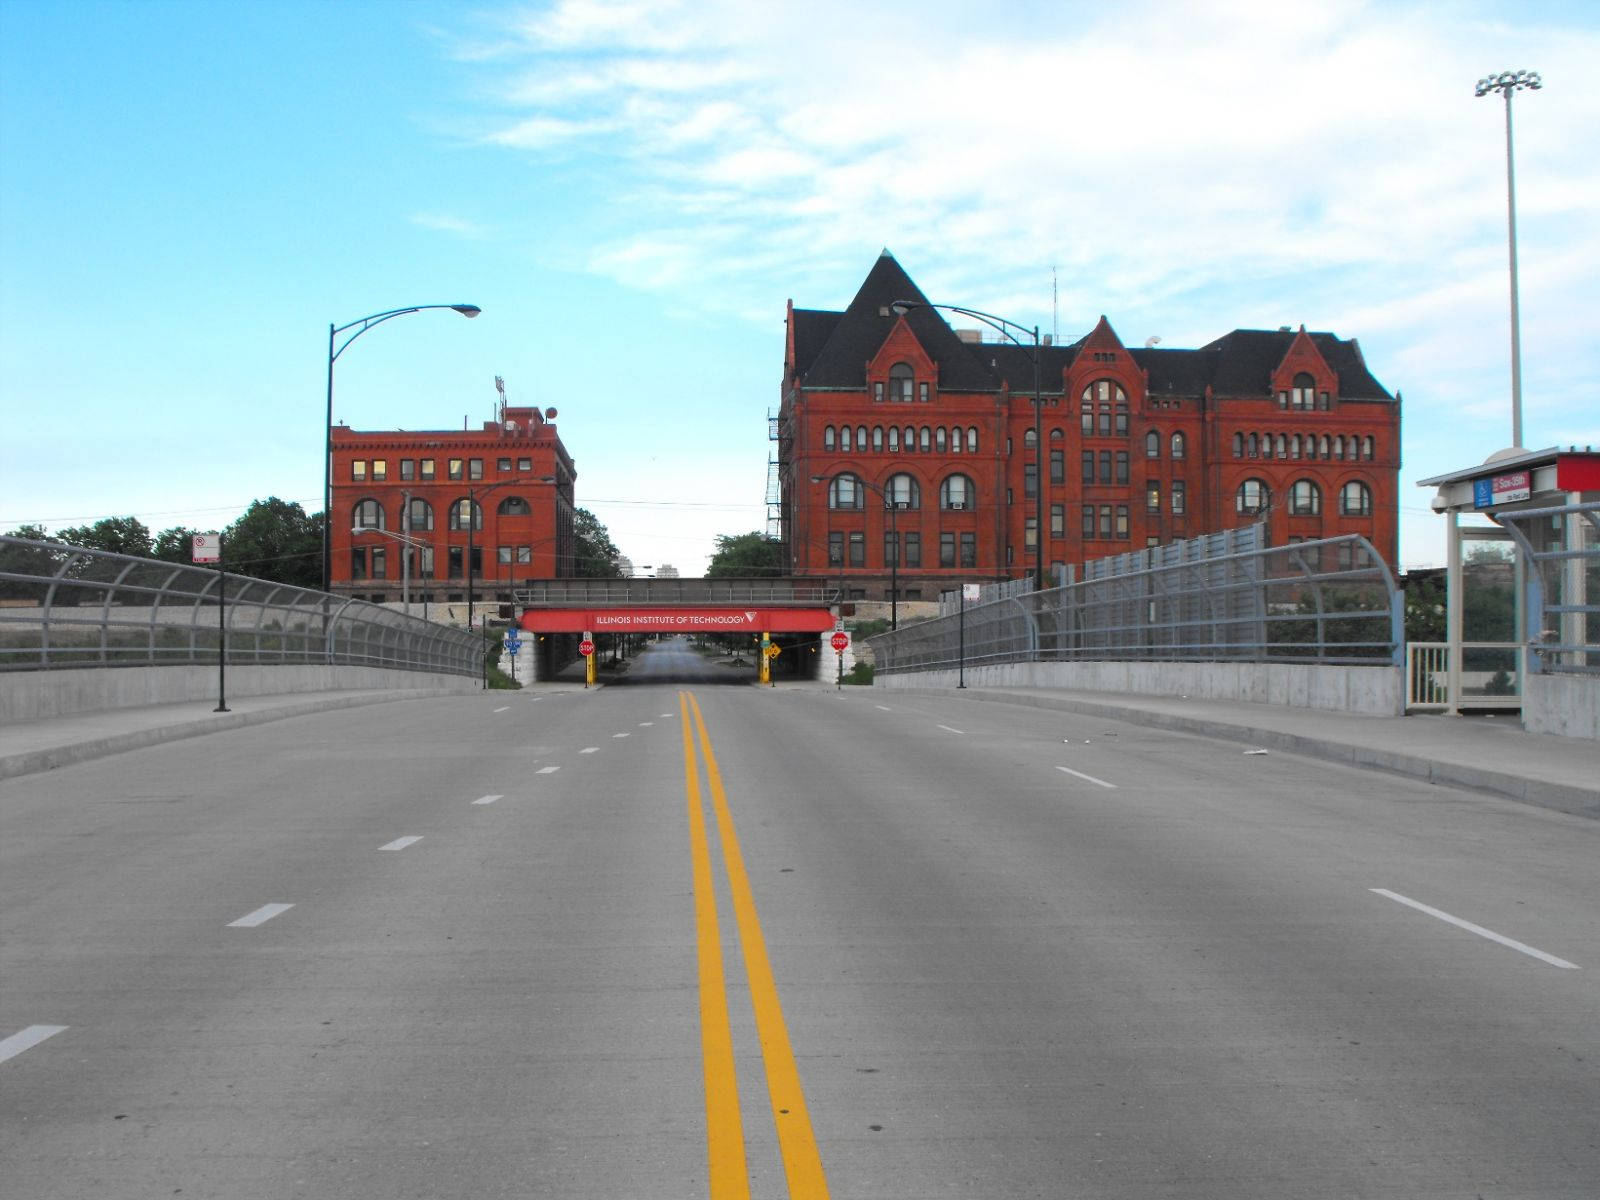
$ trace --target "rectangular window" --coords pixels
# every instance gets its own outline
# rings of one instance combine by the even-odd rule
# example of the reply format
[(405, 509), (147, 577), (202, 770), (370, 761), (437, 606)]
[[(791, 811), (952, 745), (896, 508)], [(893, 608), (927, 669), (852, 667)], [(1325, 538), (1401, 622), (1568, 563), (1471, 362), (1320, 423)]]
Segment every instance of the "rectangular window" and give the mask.
[(403, 481), (411, 481), (415, 479), (415, 460), (411, 459), (402, 459), (400, 462), (400, 479)]
[(380, 580), (387, 578), (387, 547), (374, 547), (371, 552), (371, 579)]
[(1113, 511), (1112, 506), (1107, 505), (1099, 507), (1099, 537), (1104, 540), (1111, 540), (1113, 533), (1112, 529)]
[(436, 466), (434, 458), (421, 459), (420, 468), (420, 477), (422, 481), (434, 481), (436, 473)]
[(1121, 540), (1126, 540), (1130, 537), (1129, 516), (1129, 506), (1120, 504), (1116, 509), (1116, 537)]
[(1186, 509), (1185, 483), (1180, 480), (1174, 480), (1171, 486), (1171, 510), (1173, 514), (1178, 515), (1185, 513)]
[(382, 459), (375, 459), (372, 463), (372, 477), (373, 481), (378, 482), (385, 481), (387, 477), (387, 461)]
[(1049, 468), (1051, 485), (1060, 485), (1064, 483), (1064, 450), (1051, 450), (1050, 455), (1050, 461)]
[(497, 563), (500, 565), (510, 565), (513, 560), (513, 548), (508, 545), (497, 546)]
[(1127, 485), (1130, 480), (1129, 466), (1130, 458), (1128, 451), (1118, 451), (1116, 455), (1116, 484)]
[(1115, 415), (1115, 423), (1116, 427), (1115, 431), (1118, 436), (1126, 436), (1128, 433), (1128, 413), (1126, 408), (1119, 407)]
[(360, 581), (367, 579), (367, 551), (365, 547), (351, 547), (351, 580)]
[(1112, 471), (1113, 453), (1109, 451), (1102, 451), (1099, 456), (1100, 474), (1100, 483), (1105, 484), (1112, 484)]
[(462, 546), (450, 546), (450, 579), (461, 579), (461, 564), (467, 560), (463, 557), (467, 552)]
[(953, 568), (956, 563), (956, 541), (954, 532), (941, 532), (940, 537), (940, 567)]
[(1030, 498), (1036, 496), (1038, 489), (1038, 468), (1036, 463), (1029, 463), (1024, 465), (1024, 496)]
[(884, 535), (883, 562), (886, 567), (898, 565), (898, 542), (896, 533), (886, 531)]
[(531, 564), (531, 545), (519, 545), (516, 549), (516, 563), (523, 565)]
[(1050, 534), (1052, 538), (1060, 538), (1065, 536), (1065, 505), (1056, 504), (1051, 506), (1050, 515)]
[(1031, 554), (1037, 550), (1038, 536), (1037, 518), (1031, 516), (1024, 519), (1024, 549)]
[(844, 534), (840, 532), (830, 532), (828, 536), (828, 563), (830, 567), (843, 565), (844, 559)]
[(432, 578), (435, 572), (434, 549), (430, 546), (426, 546), (417, 551), (414, 561), (414, 574), (421, 578)]
[(1082, 515), (1082, 538), (1087, 539), (1093, 539), (1095, 535), (1095, 506), (1085, 504)]
[(849, 566), (854, 567), (865, 567), (865, 538), (863, 532), (852, 532), (848, 534), (849, 556)]
[(919, 382), (919, 401), (926, 404), (929, 400), (929, 384), (926, 382)]
[(1111, 437), (1111, 409), (1100, 409), (1100, 437)]
[(1157, 513), (1161, 511), (1161, 485), (1159, 481), (1151, 480), (1146, 483), (1146, 512)]
[(503, 473), (511, 471), (512, 467), (511, 465), (512, 461), (509, 457), (502, 457), (497, 459), (497, 471)]
[(474, 576), (481, 576), (483, 572), (483, 563), (484, 547), (476, 545), (472, 547), (470, 566), (471, 571)]
[(480, 480), (484, 477), (483, 466), (483, 460), (478, 458), (469, 459), (468, 466), (468, 470), (469, 478), (473, 480)]
[(450, 458), (448, 461), (448, 478), (451, 480), (460, 480), (464, 478), (464, 460), (459, 458)]
[(531, 472), (531, 458), (525, 457), (517, 458), (517, 471), (521, 473)]
[(884, 399), (884, 385), (883, 381), (875, 381), (873, 385), (874, 401), (880, 404)]
[(352, 479), (357, 482), (365, 482), (367, 475), (367, 471), (368, 465), (366, 460), (354, 460), (351, 465)]
[(1082, 466), (1082, 482), (1091, 485), (1094, 481), (1094, 471), (1095, 457), (1093, 451), (1084, 451), (1081, 456)]
[(911, 568), (921, 568), (920, 532), (908, 531), (904, 536), (904, 566)]
[(977, 564), (977, 536), (975, 532), (962, 532), (960, 536), (960, 566), (966, 568), (975, 568)]

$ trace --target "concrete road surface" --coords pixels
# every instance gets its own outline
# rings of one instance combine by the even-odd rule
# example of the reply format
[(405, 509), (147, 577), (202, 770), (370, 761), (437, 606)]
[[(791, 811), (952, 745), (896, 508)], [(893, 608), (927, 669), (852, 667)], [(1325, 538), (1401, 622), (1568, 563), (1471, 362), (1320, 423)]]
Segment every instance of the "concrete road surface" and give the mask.
[(304, 1198), (684, 1197), (1047, 1198), (1592, 1200), (1600, 1190), (1600, 827), (1593, 821), (1401, 779), (1098, 718), (814, 683), (762, 689), (668, 641), (636, 661), (623, 687), (479, 694), (346, 710), (196, 738), (0, 783), (0, 1164), (6, 1196)]

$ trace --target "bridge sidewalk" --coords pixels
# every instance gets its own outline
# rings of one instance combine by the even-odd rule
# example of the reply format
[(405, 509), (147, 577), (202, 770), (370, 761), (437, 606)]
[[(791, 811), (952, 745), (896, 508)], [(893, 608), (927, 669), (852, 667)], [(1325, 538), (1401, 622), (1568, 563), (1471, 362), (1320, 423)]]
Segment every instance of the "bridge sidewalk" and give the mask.
[(1030, 688), (969, 688), (953, 693), (975, 701), (1004, 702), (1085, 714), (1240, 742), (1252, 749), (1286, 752), (1389, 771), (1442, 784), (1501, 794), (1535, 805), (1600, 819), (1600, 743), (1526, 732), (1516, 717), (1417, 715), (1402, 717), (1372, 717), (1249, 703)]

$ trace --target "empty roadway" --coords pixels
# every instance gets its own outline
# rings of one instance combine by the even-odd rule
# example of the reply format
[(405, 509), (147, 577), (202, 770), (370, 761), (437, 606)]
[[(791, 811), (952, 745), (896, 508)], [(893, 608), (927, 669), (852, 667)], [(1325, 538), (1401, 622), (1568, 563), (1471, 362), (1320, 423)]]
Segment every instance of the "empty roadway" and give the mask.
[[(737, 1128), (753, 1197), (785, 1197), (797, 1169), (774, 1129), (793, 1129), (771, 1022), (789, 1045), (831, 1197), (1592, 1198), (1600, 1175), (1600, 832), (1594, 821), (1407, 779), (1077, 714), (815, 683), (762, 688), (669, 640), (634, 662), (625, 686), (480, 694), (347, 709), (214, 734), (0, 782), (0, 1033), (0, 1150), (8, 1195), (32, 1197), (686, 1197), (741, 1194), (708, 1168), (708, 1130)], [(735, 903), (743, 877), (782, 1013), (771, 1009)], [(725, 1011), (732, 1065), (719, 1076), (702, 1026)], [(702, 814), (711, 901), (698, 902), (691, 799)]]

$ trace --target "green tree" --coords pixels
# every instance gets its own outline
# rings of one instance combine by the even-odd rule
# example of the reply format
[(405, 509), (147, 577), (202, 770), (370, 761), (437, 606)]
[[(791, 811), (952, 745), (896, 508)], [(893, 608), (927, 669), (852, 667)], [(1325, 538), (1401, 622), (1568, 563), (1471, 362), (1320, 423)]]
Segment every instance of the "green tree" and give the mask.
[(612, 541), (604, 524), (587, 509), (579, 508), (574, 513), (574, 576), (590, 578), (619, 578), (623, 575), (618, 562), (621, 553)]
[(716, 550), (705, 573), (707, 578), (762, 576), (769, 577), (782, 573), (781, 545), (757, 531), (736, 535), (717, 535)]
[(223, 532), (224, 564), (228, 570), (241, 574), (311, 588), (320, 588), (322, 568), (322, 515), (306, 515), (300, 504), (271, 497), (253, 502), (246, 511)]
[(57, 536), (60, 540), (75, 546), (140, 557), (150, 557), (152, 549), (150, 530), (134, 516), (104, 518), (92, 525), (62, 529)]
[(164, 530), (155, 536), (152, 546), (152, 557), (163, 561), (188, 564), (192, 562), (192, 539), (198, 531), (182, 526), (178, 526)]
[[(46, 549), (8, 544), (0, 547), (0, 572), (47, 578), (54, 575), (61, 561), (61, 555)], [(40, 602), (48, 585), (31, 583), (18, 580), (0, 580), (0, 596), (8, 599)], [(4, 536), (34, 542), (55, 541), (41, 525), (25, 525), (6, 532)]]

